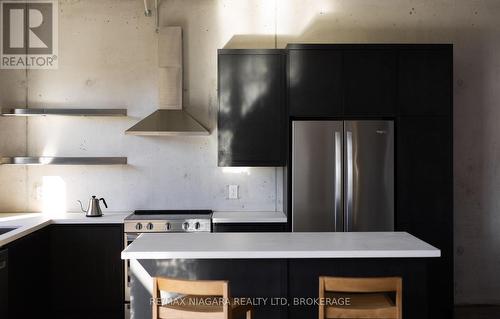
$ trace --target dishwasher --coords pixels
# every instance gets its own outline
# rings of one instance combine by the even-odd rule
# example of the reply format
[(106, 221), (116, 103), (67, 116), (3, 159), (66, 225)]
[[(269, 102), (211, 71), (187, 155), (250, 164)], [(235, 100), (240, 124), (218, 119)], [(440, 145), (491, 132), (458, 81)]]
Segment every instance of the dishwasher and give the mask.
[(8, 250), (0, 250), (0, 318), (8, 318)]

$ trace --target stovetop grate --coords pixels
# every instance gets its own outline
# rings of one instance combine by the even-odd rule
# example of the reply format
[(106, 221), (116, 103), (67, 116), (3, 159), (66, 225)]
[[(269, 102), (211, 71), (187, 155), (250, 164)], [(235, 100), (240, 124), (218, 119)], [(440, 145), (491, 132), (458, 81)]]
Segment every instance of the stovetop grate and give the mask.
[(211, 215), (213, 211), (209, 210), (137, 210), (132, 214), (139, 215)]

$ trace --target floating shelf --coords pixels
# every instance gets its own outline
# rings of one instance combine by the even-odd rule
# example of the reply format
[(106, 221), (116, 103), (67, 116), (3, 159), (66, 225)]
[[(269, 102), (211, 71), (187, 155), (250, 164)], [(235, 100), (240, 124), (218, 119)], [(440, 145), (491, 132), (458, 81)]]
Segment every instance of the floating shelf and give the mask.
[(0, 157), (0, 165), (127, 165), (127, 157)]
[(0, 115), (3, 116), (21, 117), (34, 116), (111, 116), (127, 116), (127, 109), (93, 109), (71, 108), (2, 108)]

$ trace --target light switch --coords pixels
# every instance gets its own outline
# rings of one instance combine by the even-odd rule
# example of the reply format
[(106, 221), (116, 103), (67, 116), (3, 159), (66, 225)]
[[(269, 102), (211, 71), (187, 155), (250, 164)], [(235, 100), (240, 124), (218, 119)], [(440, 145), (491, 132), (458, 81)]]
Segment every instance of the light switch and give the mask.
[(228, 199), (238, 199), (239, 197), (239, 185), (228, 185)]

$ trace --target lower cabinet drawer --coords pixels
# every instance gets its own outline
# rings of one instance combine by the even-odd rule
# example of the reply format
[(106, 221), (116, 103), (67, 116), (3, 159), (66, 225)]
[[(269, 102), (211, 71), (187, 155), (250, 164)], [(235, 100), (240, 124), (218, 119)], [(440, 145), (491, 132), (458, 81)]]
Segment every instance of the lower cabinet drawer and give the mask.
[(216, 232), (287, 232), (287, 223), (215, 223), (213, 226), (213, 231)]

